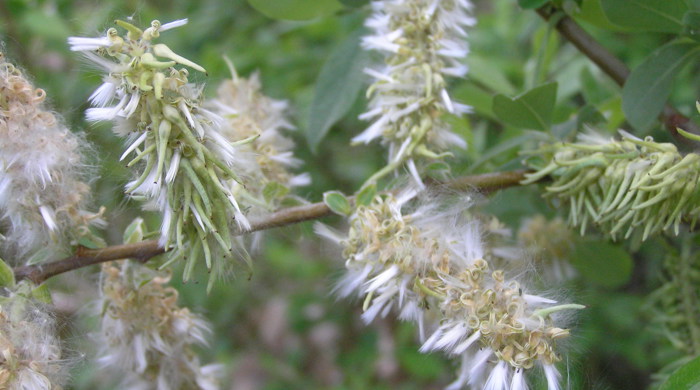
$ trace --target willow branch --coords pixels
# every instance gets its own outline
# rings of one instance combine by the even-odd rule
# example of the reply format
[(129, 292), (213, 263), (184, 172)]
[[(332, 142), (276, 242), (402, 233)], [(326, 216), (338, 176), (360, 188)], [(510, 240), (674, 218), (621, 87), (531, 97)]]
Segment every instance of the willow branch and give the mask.
[[(103, 262), (131, 258), (145, 263), (155, 256), (165, 253), (165, 249), (159, 245), (157, 240), (149, 240), (136, 243), (111, 246), (100, 249), (88, 249), (80, 246), (74, 255), (54, 262), (17, 267), (14, 269), (16, 280), (28, 279), (37, 284), (43, 283), (49, 278), (63, 273)], [(282, 209), (264, 218), (251, 221), (251, 230), (236, 232), (237, 235), (295, 224), (301, 222), (318, 219), (330, 215), (331, 211), (323, 202)], [(525, 177), (526, 170), (519, 170), (462, 177), (446, 183), (440, 183), (447, 187), (461, 190), (472, 189), (487, 193), (496, 190), (518, 185)]]
[[(569, 16), (556, 17), (559, 18), (555, 27), (559, 33), (598, 66), (601, 70), (615, 81), (619, 86), (623, 86), (629, 75), (630, 71), (624, 63), (599, 43)], [(682, 114), (676, 109), (667, 103), (658, 118), (679, 143), (690, 145), (691, 141), (679, 134), (676, 129), (679, 127), (691, 133), (700, 134), (700, 128), (687, 117)], [(557, 12), (554, 8), (547, 6), (538, 9), (537, 13), (544, 19), (549, 21)]]
[(511, 187), (517, 185), (526, 178), (525, 175), (532, 171), (524, 170), (509, 171), (489, 173), (477, 175), (460, 177), (446, 183), (443, 183), (446, 187), (458, 190), (477, 190), (483, 193), (489, 193), (494, 191)]
[(96, 264), (109, 261), (130, 258), (145, 262), (155, 256), (166, 252), (159, 244), (157, 240), (150, 240), (136, 243), (111, 246), (99, 249), (90, 249), (83, 247), (78, 247), (74, 255), (55, 262), (16, 267), (14, 270), (16, 280), (28, 279), (37, 284), (42, 283), (49, 278), (63, 273)]

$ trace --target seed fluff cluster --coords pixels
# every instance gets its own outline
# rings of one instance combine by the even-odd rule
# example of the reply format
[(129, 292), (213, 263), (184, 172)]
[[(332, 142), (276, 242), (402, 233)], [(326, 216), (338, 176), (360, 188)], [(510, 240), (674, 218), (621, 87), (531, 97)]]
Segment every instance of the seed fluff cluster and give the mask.
[(574, 234), (563, 219), (558, 217), (549, 220), (544, 216), (539, 214), (524, 221), (517, 235), (519, 246), (525, 249), (532, 258), (537, 270), (545, 283), (555, 283), (562, 282), (572, 279), (577, 273), (568, 260), (574, 249)]
[(386, 316), (394, 310), (401, 319), (417, 322), (422, 342), (421, 352), (442, 351), (461, 360), (459, 378), (447, 388), (458, 389), (468, 386), (474, 389), (528, 389), (525, 373), (536, 367), (543, 368), (550, 390), (559, 388), (559, 374), (555, 364), (561, 359), (555, 350), (558, 340), (568, 337), (569, 331), (558, 326), (561, 311), (582, 308), (574, 304), (555, 305), (557, 301), (527, 293), (525, 287), (513, 278), (509, 278), (504, 270), (493, 267), (483, 243), (481, 222), (465, 212), (472, 202), (469, 198), (447, 203), (444, 198), (421, 194), (417, 200), (415, 191), (405, 191), (396, 196), (379, 194), (369, 205), (359, 205), (350, 218), (350, 231), (346, 237), (318, 224), (316, 231), (342, 245), (348, 271), (336, 288), (341, 296), (359, 294), (364, 300), (364, 321), (369, 322), (378, 316)]
[(627, 239), (636, 231), (641, 233), (642, 240), (672, 227), (674, 234), (678, 234), (681, 221), (686, 220), (695, 224), (700, 216), (700, 201), (697, 189), (700, 176), (700, 155), (693, 153), (682, 156), (673, 144), (656, 142), (650, 137), (640, 139), (621, 130), (622, 139), (618, 140), (611, 139), (595, 134), (583, 134), (578, 143), (560, 143), (544, 146), (532, 154), (538, 157), (530, 159), (526, 162), (538, 172), (529, 174), (523, 184), (533, 183), (546, 176), (553, 178), (553, 183), (545, 187), (545, 197), (556, 199), (563, 207), (569, 208), (569, 224), (580, 227), (581, 235), (592, 223), (614, 239), (620, 235)]
[(145, 200), (148, 208), (159, 211), (163, 216), (160, 242), (165, 248), (176, 247), (170, 253), (170, 260), (174, 261), (183, 257), (187, 258), (184, 279), (189, 279), (195, 264), (202, 256), (211, 275), (209, 288), (216, 276), (223, 275), (234, 250), (243, 251), (232, 238), (232, 229), (247, 230), (249, 224), (231, 190), (232, 182), (239, 181), (238, 149), (220, 133), (224, 118), (203, 107), (202, 87), (189, 83), (187, 68), (176, 68), (177, 63), (201, 72), (206, 72), (201, 66), (175, 53), (167, 45), (153, 42), (163, 32), (186, 24), (187, 19), (162, 24), (155, 19), (149, 28), (143, 30), (124, 21), (115, 22), (127, 32), (121, 37), (117, 28), (110, 28), (105, 36), (97, 38), (70, 37), (69, 42), (72, 50), (80, 51), (106, 71), (102, 85), (89, 97), (93, 107), (86, 112), (87, 119), (92, 121), (107, 120), (116, 121), (115, 132), (126, 137), (128, 145), (121, 159), (133, 155), (127, 166), (139, 164), (143, 167), (137, 179), (127, 184), (125, 191), (134, 198)]
[(294, 142), (282, 134), (283, 130), (295, 129), (285, 117), (287, 102), (272, 99), (262, 94), (260, 81), (257, 73), (247, 79), (238, 76), (232, 63), (229, 62), (232, 78), (221, 83), (218, 88), (217, 97), (206, 102), (212, 111), (225, 119), (221, 129), (222, 134), (229, 140), (240, 145), (240, 158), (251, 160), (240, 165), (245, 169), (241, 182), (230, 181), (231, 191), (246, 207), (248, 216), (259, 216), (278, 209), (282, 200), (288, 195), (292, 187), (303, 186), (310, 183), (310, 176), (306, 174), (293, 175), (289, 169), (299, 167), (302, 162), (293, 156)]
[(21, 283), (4, 291), (10, 291), (7, 296), (0, 297), (0, 388), (12, 390), (42, 389), (53, 390), (61, 390), (67, 381), (70, 360), (62, 358), (62, 350), (60, 340), (56, 334), (56, 324), (44, 305), (30, 298), (32, 285)]
[(101, 331), (99, 344), (103, 346), (98, 362), (111, 369), (118, 369), (125, 388), (136, 389), (179, 390), (192, 389), (213, 390), (218, 388), (217, 379), (220, 369), (218, 365), (202, 366), (192, 347), (198, 345), (206, 345), (205, 336), (211, 331), (205, 321), (188, 310), (177, 305), (178, 293), (173, 287), (165, 287), (169, 280), (169, 274), (156, 272), (135, 262), (126, 260), (116, 263), (104, 263), (103, 270)]
[(0, 145), (0, 212), (1, 232), (6, 236), (3, 245), (13, 248), (18, 256), (52, 243), (57, 243), (62, 238), (76, 239), (88, 233), (87, 226), (89, 222), (100, 223), (99, 216), (84, 210), (90, 188), (82, 179), (84, 168), (81, 153), (81, 139), (60, 123), (60, 118), (45, 109), (43, 102), (46, 96), (44, 90), (35, 88), (16, 67), (5, 59), (0, 52)]
[(474, 25), (475, 20), (468, 14), (472, 7), (468, 0), (383, 0), (372, 2), (373, 15), (365, 23), (374, 33), (362, 39), (365, 49), (377, 50), (385, 54), (384, 66), (378, 69), (365, 69), (375, 80), (366, 93), (370, 96), (369, 110), (359, 117), (373, 122), (365, 131), (352, 140), (356, 143), (367, 143), (379, 137), (389, 150), (389, 171), (405, 163), (417, 183), (421, 183), (416, 164), (417, 157), (433, 159), (449, 155), (443, 151), (450, 145), (466, 147), (464, 140), (449, 131), (449, 125), (440, 118), (447, 113), (460, 115), (469, 111), (469, 107), (455, 102), (449, 97), (445, 76), (464, 77), (468, 69), (461, 61), (468, 53), (465, 28)]

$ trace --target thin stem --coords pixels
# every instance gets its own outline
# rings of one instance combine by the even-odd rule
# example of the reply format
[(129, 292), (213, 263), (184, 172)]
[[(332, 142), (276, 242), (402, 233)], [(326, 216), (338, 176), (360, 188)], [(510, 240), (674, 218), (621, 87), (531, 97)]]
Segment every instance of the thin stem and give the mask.
[[(620, 86), (623, 86), (629, 75), (630, 71), (624, 63), (599, 43), (573, 20), (567, 16), (563, 16), (555, 25), (560, 34), (575, 46), (579, 51), (585, 55)], [(700, 134), (700, 128), (687, 117), (671, 106), (666, 104), (659, 118), (669, 132), (673, 135), (677, 142), (687, 145), (696, 145), (691, 141), (677, 133), (676, 129), (680, 127), (691, 133)], [(549, 6), (543, 6), (536, 11), (543, 19), (548, 20), (559, 13), (556, 9)]]
[[(519, 170), (499, 172), (489, 173), (470, 176), (464, 176), (445, 183), (437, 183), (439, 185), (445, 186), (446, 188), (463, 191), (467, 190), (477, 190), (483, 193), (489, 193), (498, 190), (507, 188), (526, 179), (526, 174), (533, 171), (524, 170)], [(435, 183), (428, 183), (435, 186)]]
[(360, 192), (368, 186), (375, 183), (379, 180), (385, 176), (389, 174), (399, 167), (404, 163), (404, 159), (398, 159), (388, 164), (368, 178), (360, 188), (358, 191), (358, 194)]
[[(42, 283), (51, 277), (73, 270), (108, 261), (133, 258), (145, 263), (156, 256), (167, 251), (159, 245), (157, 240), (149, 240), (136, 243), (112, 246), (100, 249), (89, 249), (79, 246), (75, 255), (54, 262), (17, 267), (14, 269), (16, 280), (28, 279), (37, 284)], [(239, 230), (231, 233), (237, 235), (289, 225), (305, 221), (318, 219), (332, 214), (331, 210), (324, 203), (320, 202), (295, 207), (285, 208), (260, 219), (251, 221), (251, 228), (246, 231)], [(504, 188), (520, 185), (526, 171), (521, 170), (470, 176), (463, 177), (447, 183), (433, 183), (451, 188), (465, 190), (472, 190), (477, 189), (485, 193)]]
[(556, 312), (564, 310), (581, 310), (586, 308), (586, 305), (574, 304), (563, 304), (560, 305), (544, 308), (534, 311), (532, 315), (534, 317), (540, 317), (544, 318)]
[(365, 189), (367, 187), (375, 183), (380, 179), (397, 169), (412, 157), (415, 149), (420, 145), (431, 127), (431, 121), (426, 120), (422, 121), (416, 133), (411, 135), (410, 143), (405, 148), (401, 147), (400, 152), (397, 156), (393, 157), (393, 160), (381, 169), (373, 174), (370, 178), (365, 181), (358, 191), (358, 193)]

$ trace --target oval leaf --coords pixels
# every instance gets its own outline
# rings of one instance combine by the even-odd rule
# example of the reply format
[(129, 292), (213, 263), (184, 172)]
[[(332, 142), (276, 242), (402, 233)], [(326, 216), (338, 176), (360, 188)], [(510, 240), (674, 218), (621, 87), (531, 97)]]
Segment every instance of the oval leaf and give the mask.
[(336, 0), (315, 0), (311, 1), (307, 0), (248, 0), (249, 5), (270, 18), (286, 20), (307, 20), (330, 14), (342, 8), (342, 5)]
[(580, 6), (579, 12), (575, 13), (576, 20), (581, 20), (603, 29), (614, 31), (624, 31), (627, 30), (614, 24), (612, 24), (606, 16), (602, 8), (601, 1), (603, 0), (585, 0)]
[(510, 125), (520, 128), (543, 130), (549, 129), (551, 123), (551, 119), (556, 99), (557, 89), (557, 83), (548, 83), (532, 89), (521, 95), (512, 99), (501, 94), (494, 96), (492, 107), (494, 114), (501, 120)]
[(40, 302), (47, 304), (52, 304), (52, 296), (48, 287), (45, 283), (31, 290), (31, 298), (35, 299)]
[(662, 110), (671, 92), (673, 80), (683, 66), (700, 54), (700, 43), (690, 40), (684, 39), (670, 42), (654, 51), (645, 61), (634, 69), (623, 86), (623, 110), (629, 123), (637, 130), (644, 131), (648, 129), (656, 122), (656, 118)]
[(700, 386), (700, 357), (696, 357), (696, 358), (685, 364), (673, 372), (665, 382), (659, 388), (659, 390), (697, 390)]
[(0, 260), (0, 287), (13, 287), (15, 284), (15, 277), (12, 268), (7, 265), (1, 258)]
[(651, 31), (658, 32), (679, 33), (683, 31), (683, 25), (682, 21), (684, 13), (689, 10), (685, 0), (602, 0), (601, 5), (606, 16), (613, 24), (631, 31)]
[(317, 80), (312, 104), (310, 110), (309, 127), (306, 135), (310, 147), (315, 153), (320, 142), (326, 135), (329, 129), (340, 119), (345, 116), (355, 101), (363, 85), (363, 70), (367, 63), (368, 53), (359, 46), (360, 38), (365, 33), (365, 29), (359, 29), (354, 32), (333, 51), (328, 59), (324, 64)]
[(616, 288), (625, 284), (630, 278), (633, 266), (633, 262), (628, 252), (618, 245), (614, 245), (608, 242), (593, 240), (584, 240), (577, 243), (571, 257), (571, 263), (579, 272), (584, 278), (597, 285), (610, 288)]
[(26, 262), (26, 265), (30, 265), (42, 263), (46, 262), (56, 255), (56, 249), (49, 247), (43, 247), (32, 254)]
[(101, 238), (93, 234), (81, 237), (78, 241), (78, 244), (89, 249), (95, 249), (102, 248), (106, 247), (106, 242)]
[(683, 22), (685, 29), (685, 34), (696, 41), (700, 40), (700, 36), (697, 34), (700, 34), (700, 11), (687, 11), (683, 18)]
[(356, 201), (356, 205), (369, 205), (372, 201), (377, 193), (377, 189), (376, 184), (371, 184), (363, 189), (357, 194)]
[(123, 238), (123, 243), (134, 243), (142, 241), (145, 234), (146, 228), (144, 220), (142, 218), (138, 217), (131, 222), (124, 231)]
[(700, 11), (689, 11), (685, 13), (682, 21), (685, 27), (696, 33), (700, 30)]
[(277, 182), (268, 182), (264, 187), (262, 191), (263, 196), (266, 202), (270, 203), (276, 199), (281, 199), (289, 193), (289, 188)]
[(338, 191), (329, 191), (324, 193), (323, 198), (324, 198), (324, 202), (334, 213), (345, 216), (349, 215), (351, 212), (351, 208), (349, 200), (345, 196), (345, 195)]

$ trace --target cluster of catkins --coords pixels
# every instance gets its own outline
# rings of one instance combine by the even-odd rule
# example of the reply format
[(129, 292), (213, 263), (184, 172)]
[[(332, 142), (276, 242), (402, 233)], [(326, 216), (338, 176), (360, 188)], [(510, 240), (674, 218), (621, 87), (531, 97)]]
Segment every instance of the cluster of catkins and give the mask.
[(371, 2), (373, 14), (365, 23), (374, 33), (363, 39), (363, 46), (367, 49), (377, 50), (385, 54), (384, 64), (378, 69), (368, 68), (364, 70), (376, 80), (366, 92), (371, 98), (368, 111), (359, 117), (373, 122), (363, 133), (352, 139), (356, 143), (367, 143), (377, 138), (388, 148), (390, 171), (405, 164), (418, 184), (422, 183), (416, 164), (419, 158), (435, 159), (450, 154), (445, 150), (451, 145), (466, 147), (466, 141), (449, 131), (449, 126), (442, 117), (446, 114), (460, 115), (469, 111), (469, 107), (452, 101), (447, 90), (445, 76), (462, 77), (467, 73), (467, 66), (460, 62), (468, 53), (465, 28), (476, 22), (467, 12), (473, 7), (468, 0), (383, 0)]
[(641, 232), (641, 240), (672, 227), (677, 236), (682, 220), (695, 223), (700, 215), (697, 186), (700, 175), (700, 155), (693, 153), (682, 156), (673, 144), (656, 142), (650, 137), (640, 139), (621, 130), (622, 139), (616, 140), (595, 134), (583, 134), (578, 143), (560, 143), (544, 146), (535, 152), (537, 157), (528, 160), (528, 164), (537, 171), (529, 175), (523, 184), (535, 182), (546, 176), (552, 177), (553, 182), (545, 187), (545, 196), (555, 199), (565, 208), (569, 209), (569, 224), (579, 226), (582, 235), (590, 225), (594, 225), (614, 239), (620, 235), (627, 239), (636, 231)]
[[(109, 262), (102, 265), (100, 311), (100, 331), (96, 336), (99, 346), (98, 363), (121, 378), (122, 388), (167, 390), (188, 389), (215, 390), (219, 388), (218, 380), (222, 367), (214, 364), (202, 366), (194, 350), (195, 346), (206, 346), (206, 337), (210, 332), (209, 326), (202, 318), (177, 304), (178, 291), (165, 285), (170, 281), (170, 271), (157, 271), (137, 262), (126, 260), (118, 263)], [(143, 218), (137, 218), (127, 228), (124, 235), (124, 243), (136, 243), (142, 241), (146, 230)]]
[[(204, 68), (155, 41), (162, 32), (186, 24), (185, 19), (163, 24), (155, 20), (144, 30), (122, 20), (116, 26), (99, 38), (69, 37), (70, 49), (81, 52), (105, 71), (102, 85), (88, 98), (93, 106), (85, 113), (90, 121), (115, 121), (114, 131), (128, 140), (122, 159), (130, 158), (126, 165), (140, 168), (136, 179), (125, 185), (127, 193), (163, 215), (159, 244), (169, 251), (169, 263), (185, 257), (185, 281), (192, 275), (195, 264), (203, 258), (212, 280), (223, 274), (234, 252), (246, 253), (236, 235), (252, 229), (247, 216), (258, 216), (276, 209), (292, 187), (308, 183), (308, 176), (290, 174), (287, 169), (299, 165), (292, 155), (293, 143), (280, 132), (291, 127), (282, 115), (286, 104), (262, 96), (257, 78), (241, 79), (232, 68), (232, 79), (222, 84), (215, 99), (205, 101), (202, 86), (190, 83), (187, 67), (205, 73)], [(485, 225), (468, 212), (472, 202), (468, 197), (453, 203), (431, 193), (411, 189), (379, 194), (359, 202), (349, 217), (350, 229), (346, 237), (321, 226), (318, 231), (343, 245), (348, 272), (337, 287), (341, 296), (363, 296), (366, 322), (395, 311), (401, 319), (418, 323), (423, 352), (440, 350), (461, 360), (460, 377), (448, 388), (528, 389), (525, 373), (539, 366), (543, 370), (550, 390), (559, 389), (557, 341), (570, 335), (560, 325), (562, 312), (580, 305), (557, 305), (554, 300), (532, 294), (506, 272), (484, 240)], [(368, 91), (371, 106), (361, 117), (374, 121), (354, 142), (369, 142), (378, 137), (389, 150), (389, 164), (366, 181), (365, 189), (387, 174), (405, 166), (421, 189), (421, 162), (442, 158), (448, 145), (466, 146), (463, 140), (451, 133), (443, 117), (448, 114), (461, 115), (470, 109), (450, 99), (445, 76), (463, 77), (468, 69), (460, 61), (468, 52), (465, 27), (474, 25), (469, 0), (373, 0), (373, 14), (366, 24), (374, 33), (363, 40), (364, 47), (386, 53), (383, 67), (365, 70), (376, 79)], [(192, 347), (203, 344), (208, 328), (200, 318), (176, 305), (177, 292), (165, 286), (170, 276), (127, 261), (103, 266), (102, 293), (102, 362), (130, 373), (123, 378), (125, 387), (168, 389), (216, 389), (216, 366), (201, 366)], [(0, 150), (0, 207), (9, 223), (8, 234), (38, 232), (21, 246), (40, 243), (48, 235), (96, 218), (80, 210), (87, 188), (78, 178), (77, 139), (58, 125), (55, 117), (37, 108), (44, 94), (31, 88), (13, 67), (2, 62), (0, 85), (0, 136), (18, 145)], [(641, 156), (659, 163), (649, 170), (643, 161), (624, 165), (624, 184), (604, 183), (606, 191), (616, 187), (615, 196), (586, 188), (597, 178), (564, 172), (550, 191), (584, 191), (572, 207), (575, 223), (593, 212), (592, 198), (617, 209), (627, 206), (631, 213), (602, 219), (595, 213), (595, 222), (635, 227), (640, 219), (634, 213), (658, 212), (661, 202), (680, 193), (677, 208), (686, 207), (687, 189), (665, 189), (664, 185), (696, 162), (677, 159), (670, 147), (636, 139), (605, 146), (572, 147), (563, 168), (598, 165), (598, 159), (624, 161)], [(22, 329), (45, 325), (44, 317), (1, 306), (0, 333), (7, 369), (0, 371), (0, 381), (31, 375), (34, 381), (54, 382), (52, 366), (38, 368), (30, 350), (21, 361), (16, 359), (18, 324), (31, 323)], [(653, 224), (663, 227), (694, 211), (661, 209), (668, 212)], [(652, 194), (640, 200), (627, 199), (626, 188), (639, 188)], [(143, 221), (136, 221), (126, 241), (143, 239)], [(532, 176), (560, 173), (558, 164)], [(36, 153), (36, 158), (18, 157), (23, 147)], [(48, 330), (36, 329), (37, 337), (50, 337)], [(41, 362), (48, 365), (60, 355), (52, 354)], [(47, 339), (43, 352), (54, 351)], [(21, 137), (25, 131), (33, 131), (32, 137)], [(566, 160), (557, 156), (552, 165)]]
[(202, 366), (192, 347), (206, 344), (205, 337), (210, 331), (206, 322), (188, 310), (177, 305), (178, 293), (174, 288), (164, 286), (169, 280), (169, 273), (158, 273), (136, 262), (124, 261), (103, 265), (103, 295), (102, 320), (99, 344), (102, 349), (98, 362), (107, 369), (116, 370), (122, 379), (124, 388), (135, 389), (181, 390), (189, 389), (218, 390), (218, 375), (221, 367), (217, 365)]
[(115, 23), (127, 31), (122, 37), (116, 28), (110, 28), (105, 37), (95, 38), (71, 37), (69, 41), (72, 50), (80, 51), (106, 71), (103, 84), (89, 98), (94, 107), (86, 112), (87, 119), (116, 121), (114, 132), (127, 138), (128, 145), (121, 159), (133, 155), (127, 166), (142, 166), (138, 179), (127, 184), (126, 191), (132, 198), (144, 200), (148, 209), (157, 210), (163, 215), (160, 244), (169, 250), (170, 261), (186, 258), (184, 280), (190, 279), (195, 264), (202, 258), (211, 274), (209, 288), (217, 277), (226, 274), (235, 253), (248, 260), (247, 252), (236, 235), (249, 230), (251, 226), (245, 214), (252, 209), (255, 216), (273, 210), (293, 186), (308, 183), (308, 177), (289, 175), (287, 167), (299, 165), (290, 152), (293, 144), (279, 133), (281, 129), (291, 127), (283, 116), (284, 104), (261, 95), (256, 77), (249, 81), (238, 77), (232, 69), (233, 79), (222, 84), (217, 99), (204, 102), (203, 87), (189, 82), (187, 69), (175, 67), (180, 64), (201, 72), (206, 72), (201, 66), (176, 54), (167, 45), (153, 42), (162, 32), (186, 24), (187, 19), (162, 24), (155, 19), (145, 31), (125, 21)]
[(90, 222), (100, 222), (98, 215), (85, 211), (84, 207), (90, 191), (89, 187), (83, 180), (84, 165), (81, 150), (83, 143), (78, 135), (74, 134), (61, 123), (61, 118), (45, 108), (43, 102), (46, 96), (44, 90), (35, 88), (15, 66), (6, 60), (0, 52), (0, 146), (0, 232), (3, 236), (2, 245), (6, 259), (12, 260), (7, 256), (11, 250), (13, 259), (22, 258), (25, 254), (43, 247), (61, 242), (64, 238), (74, 240), (88, 233), (87, 226)]
[[(44, 90), (35, 88), (20, 71), (0, 54), (0, 152), (0, 247), (2, 255), (12, 265), (34, 258), (37, 254), (58, 254), (63, 244), (74, 243), (83, 236), (91, 235), (89, 224), (102, 224), (101, 213), (93, 213), (85, 210), (90, 189), (84, 178), (86, 167), (81, 153), (85, 142), (61, 123), (61, 118), (48, 110), (43, 103), (46, 97)], [(60, 390), (67, 381), (71, 359), (65, 358), (60, 340), (56, 333), (56, 323), (46, 304), (37, 300), (35, 286), (25, 282), (15, 284), (11, 269), (0, 259), (0, 268), (3, 275), (0, 295), (0, 388), (13, 390), (36, 389)]]
[[(86, 112), (87, 120), (115, 120), (115, 132), (127, 138), (128, 145), (121, 159), (134, 155), (127, 165), (141, 167), (139, 177), (126, 185), (126, 192), (133, 198), (145, 201), (147, 207), (163, 214), (160, 244), (169, 250), (170, 258), (161, 268), (183, 257), (187, 258), (183, 279), (188, 280), (201, 257), (212, 274), (208, 289), (229, 264), (232, 252), (237, 252), (248, 261), (248, 255), (238, 234), (251, 228), (247, 217), (259, 217), (277, 209), (292, 187), (308, 184), (308, 175), (292, 175), (288, 170), (301, 164), (292, 154), (293, 142), (282, 135), (282, 130), (293, 128), (284, 117), (286, 103), (263, 96), (257, 74), (250, 79), (240, 78), (230, 63), (232, 79), (221, 83), (216, 99), (204, 100), (203, 87), (188, 82), (188, 70), (174, 67), (178, 63), (204, 73), (202, 67), (176, 54), (165, 45), (153, 42), (162, 32), (186, 24), (186, 19), (165, 24), (155, 21), (144, 31), (124, 21), (115, 22), (127, 32), (122, 37), (114, 27), (102, 38), (68, 38), (72, 50), (80, 51), (107, 71), (103, 84), (89, 98), (94, 107)], [(204, 344), (209, 329), (202, 319), (177, 305), (177, 291), (165, 286), (170, 277), (136, 263), (123, 262), (103, 266), (101, 339), (103, 347), (100, 360), (106, 367), (117, 367), (126, 375), (122, 383), (130, 388), (185, 389), (217, 389), (217, 365), (201, 366), (192, 347)], [(137, 242), (143, 239), (145, 228), (141, 219), (126, 228), (125, 242)]]
[(207, 105), (225, 120), (221, 130), (225, 138), (237, 142), (253, 139), (253, 142), (245, 142), (239, 146), (239, 158), (250, 160), (240, 165), (246, 170), (241, 174), (242, 182), (232, 182), (234, 195), (242, 197), (241, 201), (248, 206), (247, 215), (252, 217), (266, 214), (279, 208), (283, 199), (293, 187), (308, 185), (311, 177), (307, 174), (292, 174), (288, 169), (300, 167), (301, 161), (293, 156), (294, 142), (282, 134), (282, 130), (291, 130), (295, 128), (287, 120), (284, 114), (287, 108), (287, 102), (271, 99), (261, 93), (261, 84), (257, 73), (246, 79), (238, 76), (232, 64), (229, 62), (232, 78), (219, 84), (216, 98), (206, 101)]
[(317, 232), (341, 244), (348, 272), (339, 282), (337, 290), (341, 296), (359, 295), (364, 301), (363, 319), (369, 323), (377, 317), (395, 312), (400, 319), (414, 322), (418, 325), (423, 352), (440, 350), (461, 360), (459, 378), (447, 388), (459, 389), (468, 385), (475, 389), (527, 389), (525, 372), (536, 367), (543, 368), (551, 390), (559, 388), (559, 374), (555, 364), (561, 359), (555, 350), (557, 340), (568, 337), (569, 331), (556, 325), (562, 319), (553, 314), (565, 309), (575, 309), (578, 305), (555, 305), (556, 301), (528, 293), (527, 288), (494, 266), (483, 239), (484, 225), (467, 211), (473, 202), (468, 197), (451, 202), (430, 192), (421, 194), (408, 190), (396, 195), (377, 195), (370, 204), (358, 206), (350, 218), (350, 230), (346, 236), (317, 224)]
[[(188, 257), (188, 271), (202, 256), (209, 270), (216, 276), (222, 273), (222, 261), (211, 262), (213, 258), (229, 258), (234, 247), (230, 232), (232, 218), (245, 230), (249, 225), (229, 187), (229, 182), (239, 180), (235, 165), (238, 161), (236, 148), (220, 133), (221, 117), (202, 107), (202, 88), (188, 82), (189, 71), (174, 67), (179, 63), (201, 72), (206, 72), (202, 67), (176, 54), (166, 45), (152, 42), (163, 32), (186, 23), (185, 19), (161, 25), (160, 21), (153, 21), (145, 31), (124, 21), (115, 22), (128, 32), (122, 37), (116, 28), (110, 28), (105, 37), (95, 38), (72, 37), (68, 39), (72, 50), (82, 52), (107, 72), (102, 84), (89, 98), (94, 107), (85, 112), (88, 120), (108, 120), (116, 122), (115, 132), (127, 138), (129, 144), (121, 159), (134, 155), (126, 166), (133, 166), (142, 161), (146, 162), (138, 178), (127, 184), (126, 193), (147, 202), (147, 207), (163, 214), (160, 244), (167, 249), (174, 243), (173, 256)], [(185, 279), (190, 278), (190, 272), (186, 272)]]
[[(368, 129), (353, 140), (366, 142), (379, 137), (389, 150), (389, 163), (368, 180), (356, 198), (356, 205), (349, 217), (350, 231), (345, 235), (319, 224), (316, 232), (342, 245), (347, 271), (337, 286), (338, 295), (362, 297), (365, 323), (394, 312), (400, 319), (417, 323), (422, 352), (441, 351), (458, 358), (461, 364), (458, 377), (447, 389), (528, 389), (525, 373), (537, 368), (543, 370), (550, 390), (560, 389), (560, 375), (556, 365), (561, 359), (555, 349), (557, 341), (568, 336), (569, 331), (560, 327), (563, 320), (562, 310), (582, 308), (572, 304), (557, 305), (554, 300), (532, 294), (500, 266), (513, 251), (493, 249), (485, 242), (485, 232), (499, 229), (481, 222), (469, 210), (474, 201), (468, 194), (456, 200), (422, 189), (421, 166), (416, 165), (416, 157), (429, 162), (445, 155), (437, 152), (452, 144), (464, 146), (464, 141), (448, 131), (442, 115), (467, 113), (468, 108), (450, 100), (444, 76), (464, 76), (467, 69), (460, 61), (468, 53), (465, 28), (475, 22), (468, 14), (472, 5), (466, 0), (384, 0), (372, 2), (373, 14), (366, 23), (375, 33), (363, 40), (364, 47), (388, 53), (380, 70), (365, 70), (377, 80), (369, 89), (370, 109), (362, 118), (375, 119)], [(367, 190), (379, 177), (403, 167), (405, 162), (416, 186), (379, 194), (367, 200)]]

